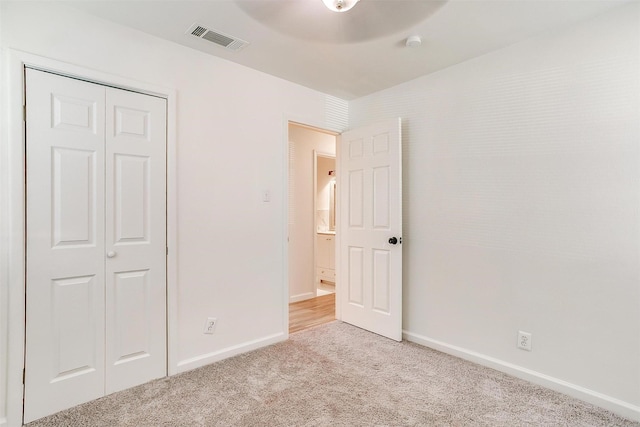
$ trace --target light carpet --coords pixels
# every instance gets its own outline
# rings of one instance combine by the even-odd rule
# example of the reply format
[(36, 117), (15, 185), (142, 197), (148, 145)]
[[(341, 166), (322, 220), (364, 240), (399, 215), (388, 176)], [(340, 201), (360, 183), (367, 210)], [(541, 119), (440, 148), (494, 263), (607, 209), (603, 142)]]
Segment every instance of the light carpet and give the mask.
[(398, 343), (337, 321), (291, 335), (289, 340), (182, 374), (152, 382), (90, 402), (29, 424), (30, 427), (74, 426), (399, 426), (640, 426), (597, 407), (490, 369), (408, 342)]

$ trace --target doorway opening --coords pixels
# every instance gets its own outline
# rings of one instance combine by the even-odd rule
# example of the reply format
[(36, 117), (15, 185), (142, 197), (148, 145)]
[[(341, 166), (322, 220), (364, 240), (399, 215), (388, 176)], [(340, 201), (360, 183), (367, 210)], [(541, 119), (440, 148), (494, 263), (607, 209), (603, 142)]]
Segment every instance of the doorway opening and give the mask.
[(336, 304), (335, 292), (337, 288), (335, 266), (336, 242), (336, 197), (338, 189), (336, 183), (336, 154), (337, 134), (332, 132), (293, 122), (288, 123), (288, 153), (289, 165), (288, 188), (288, 224), (289, 248), (288, 252), (289, 280), (289, 333), (294, 332), (334, 320)]

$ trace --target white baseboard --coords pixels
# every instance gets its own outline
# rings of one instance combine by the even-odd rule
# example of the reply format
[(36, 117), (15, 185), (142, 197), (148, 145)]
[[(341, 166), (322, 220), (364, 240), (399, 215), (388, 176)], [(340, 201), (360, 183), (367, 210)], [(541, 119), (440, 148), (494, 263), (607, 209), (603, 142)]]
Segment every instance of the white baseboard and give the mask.
[(177, 373), (181, 373), (207, 365), (227, 358), (263, 347), (283, 341), (287, 339), (287, 335), (283, 332), (268, 336), (213, 352), (180, 361), (177, 365)]
[(302, 301), (308, 299), (313, 298), (317, 295), (316, 294), (315, 292), (309, 292), (305, 293), (292, 296), (290, 296), (289, 301), (291, 303)]
[(417, 334), (403, 330), (403, 338), (409, 341), (470, 361), (477, 364), (491, 368), (530, 382), (587, 402), (608, 410), (626, 418), (636, 421), (640, 421), (640, 407), (583, 387), (498, 359), (463, 348), (452, 345)]

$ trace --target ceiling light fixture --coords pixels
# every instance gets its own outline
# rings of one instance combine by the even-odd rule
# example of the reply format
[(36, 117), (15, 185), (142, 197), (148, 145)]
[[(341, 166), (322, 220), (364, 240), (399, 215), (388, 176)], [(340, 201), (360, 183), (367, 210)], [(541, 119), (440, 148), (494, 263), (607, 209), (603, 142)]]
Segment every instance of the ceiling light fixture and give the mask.
[(351, 9), (360, 0), (322, 0), (326, 7), (332, 11), (337, 12), (345, 12)]

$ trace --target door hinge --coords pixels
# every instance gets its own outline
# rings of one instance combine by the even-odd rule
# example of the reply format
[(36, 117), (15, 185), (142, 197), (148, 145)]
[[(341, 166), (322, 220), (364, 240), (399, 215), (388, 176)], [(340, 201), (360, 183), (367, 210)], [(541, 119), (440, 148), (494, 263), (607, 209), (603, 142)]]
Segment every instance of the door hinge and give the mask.
[(169, 250), (167, 246), (166, 249), (166, 255), (169, 255)]
[(22, 384), (24, 385), (25, 383), (26, 372), (26, 368), (23, 368)]
[(26, 105), (23, 105), (23, 121), (26, 122)]

